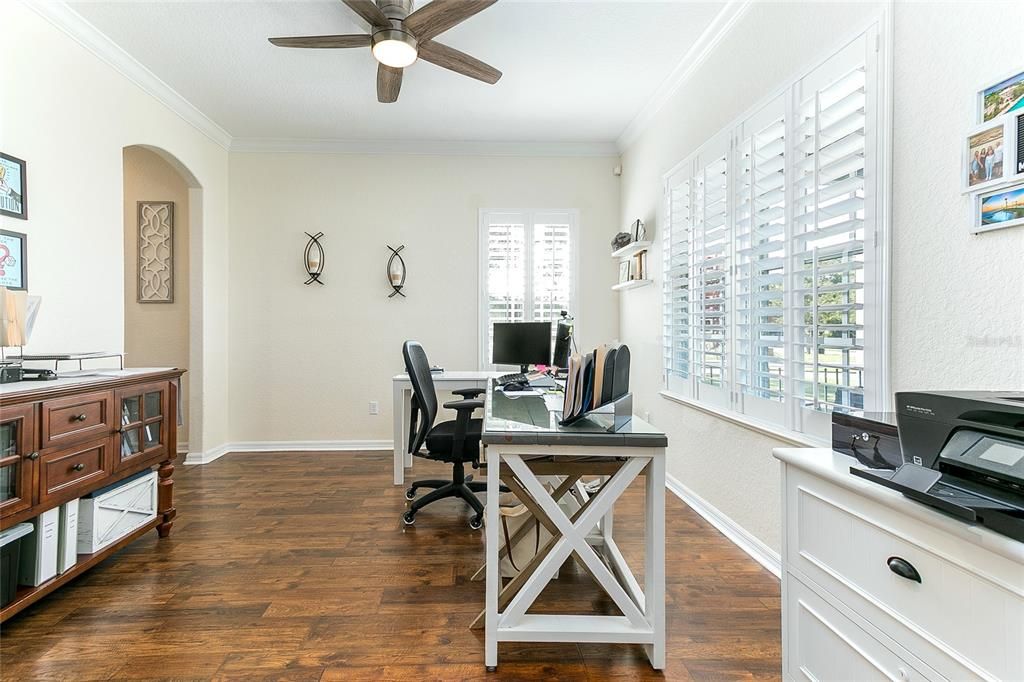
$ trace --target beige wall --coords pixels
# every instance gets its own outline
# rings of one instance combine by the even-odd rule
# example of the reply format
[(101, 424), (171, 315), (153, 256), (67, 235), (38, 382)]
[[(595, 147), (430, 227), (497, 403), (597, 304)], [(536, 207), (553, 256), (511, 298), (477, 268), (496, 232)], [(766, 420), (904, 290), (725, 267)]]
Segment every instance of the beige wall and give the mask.
[[(968, 202), (959, 189), (960, 141), (972, 122), (974, 90), (1020, 64), (1020, 41), (990, 39), (990, 30), (977, 16), (998, 17), (1001, 26), (1024, 26), (1024, 4), (1011, 2), (947, 4), (895, 3), (895, 42), (892, 267), (892, 390), (951, 388), (1021, 388), (1024, 384), (1024, 267), (1024, 229), (1010, 229), (979, 236), (968, 235)], [(653, 222), (662, 198), (662, 175), (717, 131), (786, 81), (810, 67), (879, 12), (879, 6), (867, 3), (755, 3), (623, 155), (622, 220), (641, 216)], [(779, 441), (661, 397), (661, 286), (632, 291), (621, 307), (621, 335), (632, 348), (637, 410), (670, 433), (668, 472), (776, 551), (780, 545), (780, 493), (778, 465), (769, 452)], [(660, 243), (651, 255), (651, 263), (660, 263)]]
[[(175, 366), (188, 368), (189, 364), (189, 222), (190, 218), (189, 189), (184, 178), (166, 161), (154, 152), (141, 147), (127, 147), (123, 153), (124, 242), (124, 302), (125, 320), (124, 337), (125, 365), (131, 367)], [(173, 303), (140, 303), (137, 296), (138, 250), (138, 205), (140, 201), (173, 201)], [(189, 385), (190, 376), (187, 372), (182, 379), (183, 400), (182, 425), (178, 427), (179, 450), (188, 439)]]
[[(227, 441), (227, 276), (228, 152), (25, 4), (6, 2), (0, 8), (0, 42), (14, 59), (0, 73), (0, 144), (4, 151), (27, 161), (29, 220), (0, 219), (2, 227), (28, 233), (31, 293), (44, 297), (29, 351), (101, 349), (122, 350), (125, 337), (125, 311), (122, 150), (129, 145), (149, 145), (164, 150), (189, 170), (202, 188), (201, 201), (190, 206), (202, 227), (193, 217), (193, 284), (192, 317), (192, 388), (201, 369), (201, 390), (193, 390), (191, 448), (212, 448)], [(203, 400), (205, 419), (198, 423), (196, 401)]]
[[(618, 336), (617, 300), (610, 288), (617, 274), (609, 255), (609, 242), (619, 226), (619, 185), (612, 173), (614, 158), (545, 158), (306, 154), (231, 154), (231, 441), (391, 440), (391, 377), (402, 370), (401, 343), (409, 338), (422, 341), (432, 362), (453, 369), (476, 369), (478, 351), (478, 211), (482, 208), (578, 208), (580, 212), (581, 272), (578, 334), (584, 343), (595, 344)], [(324, 231), (326, 286), (305, 286), (301, 258), (306, 239), (302, 231)], [(385, 278), (388, 245), (406, 244), (403, 254), (408, 267), (407, 298), (387, 298), (390, 289)], [(370, 400), (380, 402), (380, 416), (367, 414)]]

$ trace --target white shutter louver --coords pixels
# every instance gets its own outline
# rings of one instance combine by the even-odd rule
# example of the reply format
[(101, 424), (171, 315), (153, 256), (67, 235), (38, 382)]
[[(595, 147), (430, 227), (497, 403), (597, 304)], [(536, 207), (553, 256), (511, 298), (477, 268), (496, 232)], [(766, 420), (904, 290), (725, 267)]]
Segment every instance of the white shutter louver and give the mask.
[(750, 135), (741, 135), (734, 148), (735, 170), (734, 231), (735, 235), (736, 375), (737, 386), (745, 401), (749, 397), (781, 402), (785, 394), (786, 364), (785, 303), (786, 252), (786, 151), (784, 104), (781, 98), (774, 101), (743, 127), (755, 129)]
[(810, 93), (798, 103), (794, 169), (793, 251), (795, 304), (793, 310), (796, 339), (797, 395), (805, 408), (826, 412), (864, 409), (865, 163), (866, 72), (862, 64)]
[(666, 209), (668, 229), (664, 230), (663, 241), (664, 283), (663, 318), (665, 345), (665, 364), (668, 386), (688, 393), (688, 381), (690, 377), (690, 280), (690, 253), (689, 242), (692, 225), (691, 204), (691, 183), (687, 172), (685, 178), (668, 184)]
[[(728, 382), (729, 324), (729, 293), (731, 258), (731, 240), (729, 220), (727, 186), (727, 157), (723, 155), (714, 159), (700, 170), (693, 186), (694, 221), (691, 234), (690, 287), (690, 335), (693, 349), (691, 367), (699, 384), (714, 387), (726, 387)], [(698, 397), (703, 393), (698, 385)]]

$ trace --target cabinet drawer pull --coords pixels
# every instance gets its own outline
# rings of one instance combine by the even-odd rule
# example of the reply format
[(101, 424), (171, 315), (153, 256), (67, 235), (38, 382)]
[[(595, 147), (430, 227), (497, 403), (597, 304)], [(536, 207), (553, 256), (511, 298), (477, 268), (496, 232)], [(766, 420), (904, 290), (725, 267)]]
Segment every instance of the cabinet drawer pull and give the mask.
[(33, 452), (26, 455), (26, 459), (34, 461), (38, 459), (40, 455), (39, 454), (38, 452)]
[(922, 579), (920, 574), (912, 564), (901, 557), (894, 556), (888, 558), (887, 563), (890, 570), (897, 575), (908, 580), (914, 581), (918, 583), (922, 583)]
[(76, 471), (83, 471), (85, 468), (85, 464), (80, 462), (80, 463), (75, 464), (72, 468)]
[(83, 413), (77, 415), (72, 418), (75, 421), (82, 422), (86, 421), (87, 417), (87, 414)]

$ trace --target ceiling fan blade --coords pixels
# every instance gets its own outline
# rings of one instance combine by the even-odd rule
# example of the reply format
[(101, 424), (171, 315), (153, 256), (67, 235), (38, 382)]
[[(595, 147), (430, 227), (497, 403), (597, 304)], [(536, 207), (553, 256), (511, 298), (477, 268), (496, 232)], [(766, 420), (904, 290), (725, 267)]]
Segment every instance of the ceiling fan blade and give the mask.
[(392, 103), (397, 101), (403, 78), (403, 69), (390, 67), (383, 64), (378, 64), (377, 85), (377, 89), (378, 101), (384, 103)]
[(391, 28), (391, 24), (386, 15), (384, 14), (373, 0), (342, 0), (346, 5), (372, 26), (386, 28)]
[(467, 54), (446, 45), (432, 41), (419, 42), (418, 57), (441, 67), (484, 82), (490, 84), (496, 83), (502, 77), (502, 72), (487, 64)]
[(371, 43), (370, 35), (360, 34), (311, 36), (299, 37), (284, 37), (268, 38), (269, 42), (279, 47), (300, 48), (349, 48), (368, 47)]
[(415, 35), (419, 41), (427, 40), (453, 27), (497, 2), (497, 0), (433, 0), (411, 14), (404, 21), (404, 27)]

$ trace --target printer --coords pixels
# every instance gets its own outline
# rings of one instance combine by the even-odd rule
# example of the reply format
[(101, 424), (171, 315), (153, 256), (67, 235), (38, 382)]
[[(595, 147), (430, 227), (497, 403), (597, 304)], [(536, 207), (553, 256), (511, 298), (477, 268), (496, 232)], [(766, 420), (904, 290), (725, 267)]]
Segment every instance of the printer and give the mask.
[(969, 522), (983, 526), (1024, 543), (1024, 392), (974, 391), (938, 391), (934, 392), (899, 392), (895, 395), (899, 439), (903, 462), (895, 471), (851, 467), (852, 474), (898, 491), (912, 499)]

